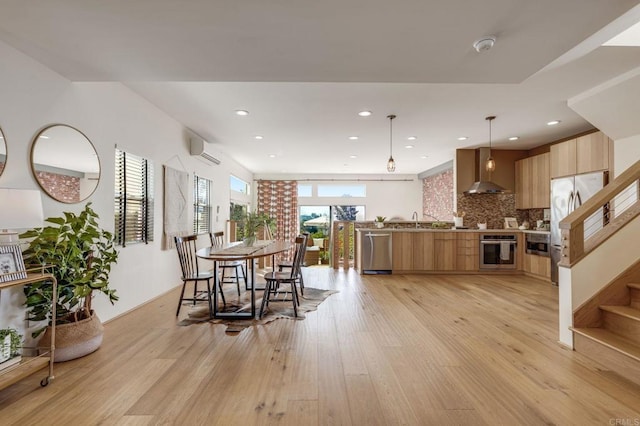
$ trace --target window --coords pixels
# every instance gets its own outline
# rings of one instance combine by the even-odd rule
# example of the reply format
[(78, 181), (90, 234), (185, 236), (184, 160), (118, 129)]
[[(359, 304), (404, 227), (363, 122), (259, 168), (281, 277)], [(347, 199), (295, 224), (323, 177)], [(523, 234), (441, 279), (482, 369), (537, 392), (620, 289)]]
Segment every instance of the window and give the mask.
[(153, 213), (154, 209), (153, 188), (153, 165), (151, 161), (123, 151), (116, 149), (115, 182), (115, 234), (116, 244), (123, 246), (127, 244), (153, 241)]
[(211, 180), (194, 175), (194, 225), (193, 229), (195, 234), (201, 234), (210, 232), (211, 228), (211, 200), (210, 196)]
[(249, 195), (249, 184), (241, 179), (238, 178), (232, 175), (230, 175), (230, 190), (238, 192)]
[(318, 192), (318, 197), (366, 197), (366, 184), (358, 184), (346, 185), (336, 184), (332, 185), (326, 184), (319, 184), (317, 188)]
[(298, 193), (298, 197), (311, 197), (312, 195), (312, 189), (313, 185), (309, 184), (300, 184), (299, 182), (297, 187)]

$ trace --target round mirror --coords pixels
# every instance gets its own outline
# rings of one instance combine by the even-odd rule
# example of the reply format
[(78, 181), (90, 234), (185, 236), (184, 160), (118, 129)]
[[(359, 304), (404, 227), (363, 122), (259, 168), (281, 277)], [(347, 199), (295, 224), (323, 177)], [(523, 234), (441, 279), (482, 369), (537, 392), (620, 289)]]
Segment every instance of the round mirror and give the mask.
[(7, 154), (6, 141), (3, 133), (1, 127), (0, 129), (0, 175), (2, 175), (6, 162)]
[(33, 141), (31, 151), (31, 165), (34, 176), (41, 187), (48, 195), (58, 201), (66, 203), (76, 203), (87, 199), (95, 190), (98, 184), (100, 176), (100, 165), (96, 150), (91, 142), (82, 132), (68, 125), (57, 124), (46, 127), (37, 134)]

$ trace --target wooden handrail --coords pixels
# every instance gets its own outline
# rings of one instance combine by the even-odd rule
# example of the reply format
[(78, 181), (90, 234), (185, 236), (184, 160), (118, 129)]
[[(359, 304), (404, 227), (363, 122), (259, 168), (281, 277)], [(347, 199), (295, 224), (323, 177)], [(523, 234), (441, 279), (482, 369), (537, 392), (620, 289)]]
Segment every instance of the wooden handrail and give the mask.
[[(640, 214), (640, 198), (639, 189), (640, 169), (640, 160), (626, 170), (583, 204), (559, 222), (562, 242), (562, 257), (559, 263), (562, 266), (572, 266), (616, 232)], [(616, 198), (634, 184), (636, 183), (635, 201), (627, 206), (623, 212), (617, 213), (615, 204)], [(602, 228), (585, 240), (585, 221), (598, 211), (603, 211), (603, 219)]]

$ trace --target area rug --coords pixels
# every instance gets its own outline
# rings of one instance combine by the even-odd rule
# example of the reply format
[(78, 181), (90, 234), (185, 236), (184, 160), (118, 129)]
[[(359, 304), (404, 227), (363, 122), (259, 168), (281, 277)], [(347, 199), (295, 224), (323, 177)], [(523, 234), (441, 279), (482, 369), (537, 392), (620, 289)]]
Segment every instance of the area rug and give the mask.
[[(304, 292), (304, 296), (300, 295), (299, 299), (301, 304), (298, 307), (298, 317), (294, 316), (293, 308), (291, 302), (270, 301), (268, 308), (261, 319), (257, 318), (262, 299), (256, 292), (256, 318), (252, 319), (241, 319), (237, 320), (221, 319), (209, 319), (209, 313), (208, 308), (205, 304), (197, 305), (188, 312), (188, 317), (178, 322), (177, 325), (182, 326), (187, 326), (202, 323), (225, 324), (227, 333), (238, 333), (248, 327), (267, 324), (278, 319), (304, 320), (307, 312), (315, 311), (320, 304), (328, 297), (339, 292), (335, 290), (325, 290), (309, 287), (305, 287)], [(227, 305), (225, 310), (229, 311), (244, 310), (249, 310), (251, 306), (242, 299), (248, 299), (248, 294), (238, 301), (236, 295), (236, 301), (232, 301), (233, 296), (229, 295), (227, 298)]]

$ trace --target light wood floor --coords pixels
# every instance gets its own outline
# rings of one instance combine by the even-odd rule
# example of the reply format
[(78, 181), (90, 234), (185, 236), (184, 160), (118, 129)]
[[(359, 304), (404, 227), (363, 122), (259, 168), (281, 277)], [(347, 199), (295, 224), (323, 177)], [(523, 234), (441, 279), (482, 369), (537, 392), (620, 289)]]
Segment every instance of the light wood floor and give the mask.
[(107, 324), (103, 348), (85, 358), (56, 365), (56, 379), (47, 388), (39, 388), (40, 373), (0, 392), (0, 425), (158, 425), (249, 425), (254, 424), (335, 425), (534, 425), (538, 424), (583, 425), (639, 424), (640, 420), (640, 388), (595, 365), (585, 357), (561, 347), (557, 342), (557, 286), (522, 276), (360, 276), (355, 273), (317, 267), (304, 269), (307, 286), (339, 290), (302, 321), (281, 320), (246, 330), (237, 335), (225, 335), (225, 325), (198, 324), (185, 327), (175, 325), (175, 291)]

